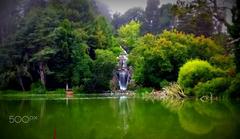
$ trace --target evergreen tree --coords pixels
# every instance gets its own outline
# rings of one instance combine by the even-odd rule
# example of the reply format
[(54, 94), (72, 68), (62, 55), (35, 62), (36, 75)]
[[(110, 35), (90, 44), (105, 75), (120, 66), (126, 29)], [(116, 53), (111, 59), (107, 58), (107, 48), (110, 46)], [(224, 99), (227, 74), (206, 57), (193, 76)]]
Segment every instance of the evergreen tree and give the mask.
[(239, 74), (240, 70), (240, 1), (236, 0), (236, 2), (233, 8), (232, 9), (232, 22), (233, 24), (228, 26), (228, 29), (231, 36), (234, 40), (234, 52), (235, 56), (236, 70)]
[(148, 0), (147, 3), (147, 5), (145, 11), (143, 26), (142, 31), (143, 34), (148, 33), (156, 34), (159, 33), (160, 25), (159, 21), (160, 17), (159, 11), (160, 1), (158, 0)]
[(177, 19), (176, 24), (177, 25), (175, 25), (177, 29), (186, 33), (192, 33), (199, 36), (201, 35), (210, 36), (212, 35), (214, 31), (213, 18), (213, 12), (211, 11), (211, 7), (209, 7), (209, 4), (207, 0), (195, 0), (188, 2), (180, 0), (178, 0), (177, 3), (177, 5), (173, 8)]

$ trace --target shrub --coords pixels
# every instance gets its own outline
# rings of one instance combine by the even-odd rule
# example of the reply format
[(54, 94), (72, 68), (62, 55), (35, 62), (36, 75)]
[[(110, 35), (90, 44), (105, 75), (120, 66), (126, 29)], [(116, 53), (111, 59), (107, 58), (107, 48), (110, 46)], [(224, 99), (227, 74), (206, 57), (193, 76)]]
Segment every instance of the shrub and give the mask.
[(78, 86), (73, 87), (73, 90), (74, 94), (81, 94), (85, 93), (84, 90), (84, 86), (82, 85)]
[(184, 92), (180, 85), (177, 83), (170, 83), (169, 86), (164, 87), (163, 89), (167, 96), (166, 98), (170, 98), (173, 99), (171, 98), (180, 99), (185, 97), (185, 96)]
[(90, 82), (89, 83), (89, 89), (93, 89), (93, 91), (99, 90), (100, 91), (105, 91), (110, 89), (110, 80), (112, 79), (113, 75), (113, 71), (116, 66), (117, 62), (117, 60), (115, 56), (112, 51), (106, 50), (97, 49), (96, 52), (96, 60), (93, 61), (92, 74), (92, 78)]
[(59, 88), (53, 91), (49, 91), (46, 93), (51, 94), (65, 94), (65, 89)]
[(151, 93), (153, 89), (152, 88), (148, 88), (144, 87), (146, 88), (140, 88), (135, 91), (136, 93), (141, 95), (149, 93)]
[(168, 80), (164, 80), (160, 82), (160, 87), (162, 87), (162, 88), (170, 85), (170, 82), (166, 81)]
[(213, 79), (204, 83), (199, 83), (194, 87), (193, 91), (195, 95), (195, 96), (199, 97), (207, 95), (207, 96), (211, 95), (215, 96), (219, 96), (224, 95), (226, 91), (230, 85), (230, 82), (228, 78), (219, 77), (214, 79)]
[(225, 70), (233, 68), (235, 68), (234, 60), (234, 56), (230, 55), (218, 55), (211, 57), (209, 62), (213, 65)]
[(233, 81), (232, 79), (231, 84), (228, 90), (227, 91), (228, 96), (231, 98), (240, 98), (240, 73), (238, 74), (237, 75), (234, 79), (233, 77)]
[(46, 89), (43, 84), (39, 81), (32, 83), (31, 86), (31, 92), (34, 93), (41, 94), (46, 92)]
[(201, 82), (203, 83), (208, 81), (212, 79), (217, 77), (221, 77), (225, 75), (225, 73), (221, 70), (210, 65), (207, 61), (197, 60), (192, 60), (190, 61), (189, 61), (180, 68), (178, 79), (178, 83), (184, 88), (187, 94), (190, 93), (192, 88), (194, 88), (194, 86)]
[(186, 34), (181, 32), (175, 31), (164, 31), (161, 35), (157, 36), (151, 35), (152, 34), (147, 34), (140, 38), (136, 43), (136, 45), (129, 55), (130, 64), (133, 64), (134, 68), (134, 78), (137, 84), (143, 84), (144, 86), (148, 86), (156, 88), (164, 87), (163, 86), (164, 81), (173, 82), (177, 80), (180, 67), (188, 60), (197, 58), (206, 60), (210, 60), (214, 56), (223, 54), (223, 49), (212, 40), (210, 38), (206, 38), (202, 36), (196, 38), (194, 35)]

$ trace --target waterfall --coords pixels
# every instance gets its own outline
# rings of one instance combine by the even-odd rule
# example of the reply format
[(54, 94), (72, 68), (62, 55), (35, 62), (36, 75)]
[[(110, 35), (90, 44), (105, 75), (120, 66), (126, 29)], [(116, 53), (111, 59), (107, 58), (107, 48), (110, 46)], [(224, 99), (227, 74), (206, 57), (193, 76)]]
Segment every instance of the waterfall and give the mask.
[(120, 90), (124, 91), (127, 90), (128, 80), (128, 75), (129, 77), (128, 71), (122, 70), (120, 70), (119, 73), (119, 77), (118, 81), (119, 79), (119, 84)]
[(118, 57), (119, 61), (118, 66), (118, 70), (117, 75), (118, 73), (118, 79), (119, 87), (121, 91), (125, 91), (127, 90), (127, 86), (130, 79), (130, 75), (131, 77), (128, 66), (127, 65), (128, 57), (126, 56), (128, 56), (126, 51), (121, 47), (123, 49), (123, 53)]

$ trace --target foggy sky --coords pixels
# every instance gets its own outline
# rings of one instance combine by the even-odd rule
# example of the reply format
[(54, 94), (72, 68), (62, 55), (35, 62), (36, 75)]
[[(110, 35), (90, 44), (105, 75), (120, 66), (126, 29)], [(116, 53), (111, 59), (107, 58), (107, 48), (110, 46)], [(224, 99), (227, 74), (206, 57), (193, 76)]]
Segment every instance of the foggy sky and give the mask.
[[(140, 7), (145, 8), (146, 6), (146, 1), (148, 0), (97, 0), (100, 1), (104, 3), (108, 6), (110, 11), (111, 11), (111, 13), (119, 12), (123, 14), (125, 12), (129, 9), (133, 7)], [(177, 0), (160, 0), (160, 2), (161, 4), (172, 3), (176, 1)]]

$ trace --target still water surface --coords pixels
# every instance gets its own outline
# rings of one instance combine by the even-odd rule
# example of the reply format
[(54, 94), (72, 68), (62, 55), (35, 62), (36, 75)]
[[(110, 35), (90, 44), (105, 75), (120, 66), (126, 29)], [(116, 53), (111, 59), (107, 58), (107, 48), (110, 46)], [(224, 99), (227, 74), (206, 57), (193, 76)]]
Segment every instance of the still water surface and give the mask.
[(100, 95), (76, 95), (70, 98), (63, 95), (48, 96), (42, 95), (35, 95), (26, 97), (0, 97), (0, 139), (53, 139), (55, 130), (56, 139), (96, 139), (171, 139), (231, 139), (240, 139), (240, 102), (234, 101), (223, 101), (203, 102), (194, 100), (176, 101), (156, 101), (146, 100), (139, 98), (131, 98), (115, 96)]

